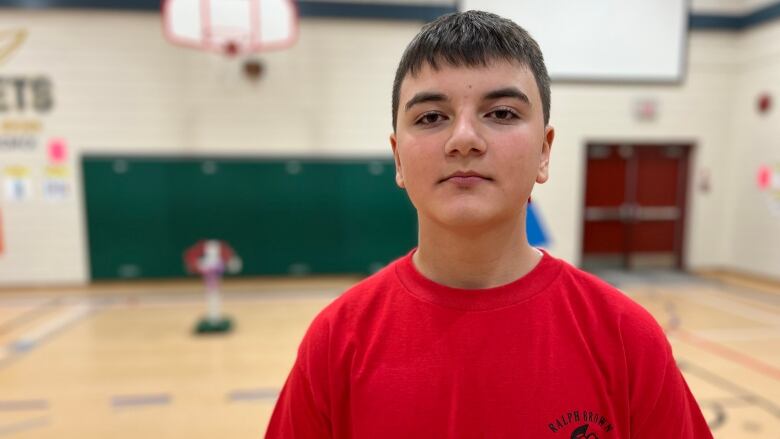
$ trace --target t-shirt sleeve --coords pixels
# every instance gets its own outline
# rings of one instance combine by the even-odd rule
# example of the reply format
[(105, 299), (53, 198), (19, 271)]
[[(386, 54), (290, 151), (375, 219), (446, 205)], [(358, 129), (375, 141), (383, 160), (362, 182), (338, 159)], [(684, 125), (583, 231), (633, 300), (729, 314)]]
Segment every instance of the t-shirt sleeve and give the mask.
[(630, 384), (631, 438), (642, 439), (669, 438), (692, 439), (711, 439), (712, 435), (699, 407), (674, 359), (671, 347), (662, 329), (648, 313), (638, 319), (641, 323), (632, 324), (633, 339), (628, 347)]
[(329, 368), (327, 362), (328, 324), (319, 318), (313, 322), (299, 348), (297, 358), (277, 401), (266, 432), (266, 439), (278, 438), (291, 439), (328, 438), (332, 437), (331, 421), (329, 417), (327, 392)]
[(653, 398), (640, 405), (640, 410), (632, 411), (632, 433), (631, 437), (641, 439), (646, 438), (671, 437), (685, 439), (711, 439), (712, 435), (699, 407), (670, 352), (669, 357), (664, 370), (658, 372), (664, 377), (659, 382), (657, 395)]
[(276, 438), (294, 439), (305, 438), (331, 438), (329, 420), (316, 402), (311, 385), (310, 380), (297, 362), (292, 369), (278, 399), (265, 436), (267, 439)]

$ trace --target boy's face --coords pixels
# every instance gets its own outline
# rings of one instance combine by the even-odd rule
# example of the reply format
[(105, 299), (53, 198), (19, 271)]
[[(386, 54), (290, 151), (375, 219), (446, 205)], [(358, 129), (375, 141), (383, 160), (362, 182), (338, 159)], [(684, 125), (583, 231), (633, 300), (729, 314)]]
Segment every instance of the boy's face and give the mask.
[(547, 180), (550, 149), (555, 134), (551, 126), (545, 126), (540, 94), (532, 72), (523, 66), (507, 61), (496, 61), (486, 67), (453, 67), (442, 63), (437, 71), (426, 64), (416, 76), (407, 75), (401, 83), (396, 131), (390, 138), (396, 164), (396, 183), (406, 189), (422, 220), (430, 220), (447, 227), (488, 227), (519, 219), (535, 182), (542, 183)]

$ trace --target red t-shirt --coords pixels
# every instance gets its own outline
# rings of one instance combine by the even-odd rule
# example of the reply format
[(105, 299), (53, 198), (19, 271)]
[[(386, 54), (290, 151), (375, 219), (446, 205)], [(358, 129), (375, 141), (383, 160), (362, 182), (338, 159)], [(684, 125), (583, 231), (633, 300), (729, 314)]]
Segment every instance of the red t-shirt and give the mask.
[(525, 276), (505, 286), (480, 290), (455, 289), (432, 282), (415, 270), (410, 253), (347, 291), (316, 317), (303, 340), (295, 364), (282, 391), (267, 429), (266, 438), (549, 438), (574, 439), (665, 438), (684, 439), (713, 437), (676, 364), (662, 329), (648, 312), (615, 288), (545, 253), (535, 268)]

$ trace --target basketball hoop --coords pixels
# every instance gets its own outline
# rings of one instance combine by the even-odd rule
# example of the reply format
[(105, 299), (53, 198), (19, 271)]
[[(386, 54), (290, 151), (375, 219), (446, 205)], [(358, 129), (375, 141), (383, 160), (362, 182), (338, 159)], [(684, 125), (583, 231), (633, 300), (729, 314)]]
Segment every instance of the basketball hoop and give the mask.
[(195, 333), (200, 334), (229, 332), (233, 326), (231, 318), (222, 315), (221, 304), (220, 282), (224, 273), (238, 273), (241, 268), (241, 261), (234, 251), (226, 242), (217, 240), (201, 240), (186, 250), (183, 255), (184, 262), (188, 272), (201, 275), (205, 281), (207, 305), (207, 315), (198, 322), (195, 328)]
[(164, 31), (166, 38), (174, 44), (224, 54), (230, 57), (290, 47), (296, 42), (298, 33), (298, 16), (296, 4), (291, 0), (164, 0), (162, 6)]
[(225, 272), (233, 274), (238, 273), (241, 268), (241, 260), (229, 244), (223, 241), (215, 240), (202, 240), (185, 250), (183, 257), (185, 265), (188, 272), (192, 274), (208, 275), (212, 273), (216, 273), (220, 276)]

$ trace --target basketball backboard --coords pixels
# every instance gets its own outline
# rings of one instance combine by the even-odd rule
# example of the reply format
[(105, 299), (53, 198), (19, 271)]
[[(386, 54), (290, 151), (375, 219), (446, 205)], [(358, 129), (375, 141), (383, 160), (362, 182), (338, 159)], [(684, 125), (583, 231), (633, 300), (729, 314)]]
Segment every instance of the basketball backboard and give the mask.
[(175, 44), (232, 55), (239, 55), (289, 47), (296, 42), (298, 31), (298, 19), (297, 8), (292, 0), (163, 0), (162, 9), (165, 37)]

